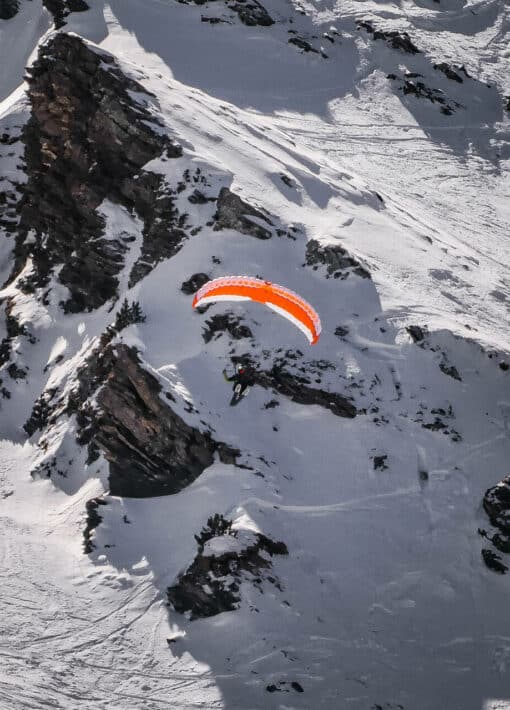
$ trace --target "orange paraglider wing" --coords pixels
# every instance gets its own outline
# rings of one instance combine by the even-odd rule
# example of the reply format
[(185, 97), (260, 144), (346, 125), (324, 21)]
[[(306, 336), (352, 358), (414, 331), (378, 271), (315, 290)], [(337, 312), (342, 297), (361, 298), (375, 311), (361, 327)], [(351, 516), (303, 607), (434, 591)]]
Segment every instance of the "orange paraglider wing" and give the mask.
[(209, 303), (219, 301), (238, 301), (247, 300), (256, 301), (266, 305), (290, 321), (302, 331), (312, 345), (318, 341), (321, 331), (321, 324), (319, 316), (312, 306), (293, 291), (273, 283), (256, 278), (244, 276), (230, 276), (218, 278), (208, 282), (198, 290), (193, 301), (193, 308)]

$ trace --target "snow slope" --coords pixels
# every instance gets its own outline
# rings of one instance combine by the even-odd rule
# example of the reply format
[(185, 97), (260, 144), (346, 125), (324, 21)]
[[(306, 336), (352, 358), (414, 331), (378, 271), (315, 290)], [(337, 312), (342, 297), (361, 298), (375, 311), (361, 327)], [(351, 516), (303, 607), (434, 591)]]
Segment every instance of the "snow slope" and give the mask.
[[(146, 365), (176, 395), (179, 412), (195, 426), (205, 419), (217, 438), (242, 450), (246, 469), (215, 463), (187, 489), (174, 496), (140, 500), (109, 497), (91, 556), (82, 553), (85, 502), (105, 489), (107, 478), (103, 460), (87, 467), (73, 440), (73, 420), (64, 423), (50, 444), (70, 461), (68, 477), (60, 481), (32, 480), (28, 474), (42, 454), (21, 430), (36, 398), (45, 387), (69, 380), (113, 316), (108, 305), (93, 313), (62, 316), (55, 293), (48, 307), (20, 295), (14, 283), (2, 295), (15, 297), (17, 313), (39, 338), (37, 345), (19, 342), (18, 356), (31, 368), (28, 380), (12, 384), (12, 399), (1, 410), (0, 505), (2, 567), (0, 708), (254, 708), (476, 710), (510, 707), (510, 627), (506, 615), (509, 581), (482, 566), (477, 528), (487, 524), (479, 503), (485, 490), (507, 473), (510, 400), (507, 375), (497, 364), (508, 355), (508, 274), (509, 118), (500, 107), (509, 88), (508, 7), (502, 2), (302, 3), (306, 16), (277, 0), (265, 6), (277, 23), (269, 28), (200, 22), (201, 15), (228, 12), (213, 2), (199, 8), (161, 0), (89, 0), (91, 11), (70, 16), (67, 28), (113, 53), (126, 71), (155, 95), (159, 118), (185, 149), (182, 159), (145, 166), (175, 183), (186, 166), (203, 168), (214, 196), (224, 185), (296, 231), (296, 239), (274, 236), (267, 242), (207, 227), (129, 292), (126, 276), (139, 248), (140, 226), (114, 205), (102, 205), (111, 235), (121, 227), (135, 236), (121, 296), (139, 299), (148, 320), (123, 332), (119, 338), (140, 348)], [(241, 609), (191, 623), (165, 606), (165, 590), (196, 555), (195, 536), (216, 511), (287, 544), (290, 554), (272, 562), (284, 591), (244, 584)], [(230, 310), (244, 319), (255, 338), (230, 345), (225, 334), (205, 345), (201, 334), (206, 316), (225, 311), (220, 303), (203, 316), (191, 313), (191, 298), (180, 292), (181, 281), (200, 270), (215, 276), (232, 273), (261, 274), (301, 293), (322, 313), (323, 337), (311, 351), (293, 326), (254, 305), (234, 304)], [(219, 373), (232, 355), (248, 352), (264, 365), (277, 357), (278, 348), (300, 350), (309, 372), (323, 359), (336, 367), (320, 374), (327, 387), (351, 396), (366, 413), (347, 421), (317, 406), (303, 406), (256, 387), (237, 409), (228, 408), (229, 392)], [(467, 110), (443, 117), (435, 105), (394, 92), (386, 74), (403, 68), (424, 73), (467, 104)], [(307, 239), (344, 245), (368, 266), (373, 278), (325, 279), (325, 269), (303, 268)], [(355, 20), (370, 18), (379, 27), (406, 29), (426, 55), (409, 57), (356, 29)], [(333, 44), (322, 39), (328, 58), (301, 53), (287, 42), (290, 17), (299, 32), (319, 35), (334, 25), (342, 37)], [(18, 49), (21, 63), (31, 54), (47, 20), (35, 0), (13, 22), (42, 30), (23, 33)], [(462, 62), (474, 79), (458, 87), (433, 73), (432, 61)], [(21, 91), (0, 104), (2, 126), (27, 119)], [(432, 350), (412, 343), (404, 327), (410, 323), (429, 326)], [(215, 206), (190, 206), (181, 198), (192, 223), (205, 224)], [(4, 92), (22, 84), (22, 70), (14, 61)], [(461, 373), (461, 382), (439, 369), (443, 357)], [(440, 409), (446, 428), (430, 429)], [(1, 172), (12, 168), (2, 145)], [(63, 361), (45, 372), (43, 368), (63, 353)], [(341, 340), (333, 333), (339, 325), (349, 330)], [(299, 682), (303, 694), (281, 684)], [(374, 457), (386, 457), (383, 468), (375, 468)], [(199, 414), (185, 411), (191, 401)], [(273, 397), (279, 406), (264, 409)]]

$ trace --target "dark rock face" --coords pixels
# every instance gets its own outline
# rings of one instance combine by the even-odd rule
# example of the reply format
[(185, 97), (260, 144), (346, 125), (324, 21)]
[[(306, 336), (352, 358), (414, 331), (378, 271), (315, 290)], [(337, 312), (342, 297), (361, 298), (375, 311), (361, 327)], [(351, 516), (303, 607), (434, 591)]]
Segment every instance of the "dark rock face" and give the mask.
[(301, 37), (291, 37), (288, 41), (288, 43), (293, 45), (297, 47), (302, 50), (306, 53), (310, 52), (318, 54), (318, 50), (313, 47), (308, 41)]
[(209, 275), (204, 273), (197, 273), (192, 275), (189, 279), (183, 282), (181, 286), (181, 291), (187, 295), (191, 295), (195, 293), (206, 283), (211, 280)]
[(242, 23), (248, 26), (262, 26), (267, 27), (272, 25), (275, 23), (265, 8), (256, 0), (237, 0), (234, 2), (229, 2), (228, 7), (238, 14), (238, 16)]
[(306, 254), (306, 265), (309, 265), (316, 269), (321, 265), (327, 266), (327, 277), (341, 278), (343, 279), (347, 277), (351, 271), (362, 278), (370, 278), (370, 274), (366, 268), (356, 259), (348, 254), (347, 250), (339, 245), (329, 246), (322, 245), (316, 240), (311, 240), (307, 243)]
[[(60, 33), (43, 46), (28, 78), (32, 115), (25, 131), (25, 157), (28, 179), (21, 202), (14, 275), (22, 269), (28, 256), (33, 258), (34, 270), (21, 286), (28, 291), (47, 286), (54, 267), (63, 265), (57, 278), (70, 290), (71, 297), (64, 305), (65, 310), (75, 312), (97, 308), (116, 294), (117, 276), (124, 263), (124, 254), (132, 237), (102, 238), (105, 222), (96, 210), (105, 198), (138, 212), (142, 218), (150, 213), (144, 231), (152, 235), (158, 214), (160, 178), (140, 170), (146, 162), (166, 152), (172, 158), (181, 152), (159, 131), (153, 130), (154, 119), (146, 107), (134, 102), (128, 91), (144, 92), (140, 86), (123, 75), (110, 55), (93, 51), (80, 38)], [(36, 236), (27, 243), (26, 238), (30, 232)]]
[(426, 330), (422, 327), (414, 325), (410, 326), (406, 328), (414, 343), (421, 343), (424, 339), (426, 334)]
[(175, 206), (175, 200), (176, 190), (170, 189), (162, 177), (151, 173), (144, 173), (138, 181), (127, 184), (123, 192), (125, 198), (133, 202), (136, 211), (144, 219), (143, 239), (140, 257), (133, 267), (129, 281), (129, 287), (133, 286), (152, 271), (155, 266), (161, 261), (172, 257), (179, 251), (187, 238), (186, 228), (186, 215), (180, 215)]
[[(273, 25), (274, 21), (266, 10), (258, 0), (227, 0), (225, 4), (228, 8), (236, 13), (242, 23), (248, 26), (262, 26), (267, 27)], [(220, 18), (214, 17), (202, 17), (202, 21), (209, 22), (213, 25), (227, 21)], [(182, 4), (187, 4), (192, 1), (197, 5), (204, 5), (208, 0), (179, 0)]]
[(452, 115), (454, 112), (454, 107), (458, 108), (461, 106), (457, 102), (449, 103), (442, 92), (439, 90), (428, 87), (421, 81), (416, 81), (406, 78), (401, 89), (404, 95), (412, 95), (418, 98), (425, 98), (432, 103), (439, 103), (441, 106), (441, 112), (446, 115)]
[(245, 202), (238, 196), (227, 188), (222, 188), (218, 197), (215, 229), (231, 229), (236, 230), (244, 234), (263, 240), (271, 238), (272, 232), (268, 229), (262, 226), (250, 218), (251, 217), (263, 222), (270, 226), (273, 226), (269, 219), (261, 212), (252, 207)]
[(407, 72), (403, 78), (393, 74), (388, 74), (387, 78), (391, 80), (400, 82), (399, 90), (405, 95), (410, 95), (419, 98), (424, 98), (435, 104), (439, 104), (441, 112), (445, 115), (452, 115), (456, 109), (463, 108), (462, 105), (455, 101), (448, 100), (443, 91), (426, 86), (423, 81), (416, 81), (417, 78), (423, 76), (420, 74)]
[(100, 497), (97, 497), (86, 502), (86, 512), (87, 516), (86, 521), (86, 525), (83, 532), (84, 542), (84, 550), (85, 554), (90, 554), (95, 547), (95, 546), (92, 540), (92, 532), (98, 527), (102, 520), (102, 517), (97, 510), (102, 506), (107, 505), (106, 501)]
[(464, 67), (465, 66), (457, 67), (457, 71), (451, 66), (447, 62), (437, 63), (433, 65), (435, 70), (441, 71), (448, 78), (459, 83), (463, 83), (463, 79), (458, 72), (463, 71), (466, 77), (470, 78)]
[(13, 302), (10, 297), (6, 302), (5, 310), (6, 320), (6, 335), (2, 340), (0, 344), (0, 367), (6, 363), (7, 363), (11, 355), (12, 346), (13, 340), (19, 336), (27, 336), (34, 343), (34, 339), (30, 336), (25, 326), (20, 324), (18, 320), (12, 313)]
[[(208, 520), (208, 524), (196, 538), (198, 545), (198, 555), (185, 573), (179, 576), (177, 583), (166, 590), (169, 604), (179, 613), (188, 613), (191, 619), (204, 618), (237, 608), (240, 601), (240, 585), (243, 579), (249, 579), (262, 591), (262, 582), (267, 579), (281, 590), (281, 585), (274, 576), (263, 575), (271, 566), (271, 558), (275, 555), (288, 555), (287, 546), (282, 542), (276, 542), (259, 533), (251, 533), (240, 539), (239, 532), (232, 530), (232, 522), (217, 514)], [(207, 550), (207, 543), (214, 538), (224, 544), (220, 549), (228, 549), (215, 554), (214, 548)]]
[(462, 381), (462, 378), (459, 373), (456, 367), (448, 362), (444, 360), (439, 363), (439, 367), (443, 373), (450, 377), (459, 381)]
[(55, 28), (58, 29), (65, 25), (65, 18), (72, 12), (80, 12), (88, 10), (89, 7), (85, 0), (43, 0), (43, 4), (46, 8), (54, 17)]
[(348, 418), (354, 418), (357, 414), (357, 410), (350, 400), (337, 392), (330, 392), (309, 386), (309, 380), (285, 370), (276, 364), (269, 372), (255, 371), (254, 375), (255, 383), (267, 389), (274, 390), (299, 404), (318, 405), (327, 409), (337, 416)]
[(30, 416), (23, 428), (27, 432), (28, 436), (32, 436), (36, 431), (41, 430), (48, 424), (52, 411), (51, 402), (56, 393), (55, 389), (50, 388), (50, 389), (44, 391), (35, 402)]
[(374, 40), (380, 39), (385, 41), (393, 48), (409, 54), (417, 54), (421, 52), (414, 44), (406, 32), (376, 30), (370, 21), (359, 21), (357, 24), (359, 29), (364, 29), (371, 34)]
[(253, 338), (253, 334), (248, 326), (242, 324), (241, 319), (231, 314), (218, 314), (206, 321), (206, 328), (203, 332), (203, 338), (206, 343), (210, 342), (215, 335), (227, 332), (233, 340), (239, 340), (245, 338)]
[(334, 332), (337, 337), (341, 338), (341, 339), (346, 337), (349, 333), (350, 332), (348, 327), (344, 326), (337, 326)]
[(508, 567), (502, 562), (501, 556), (495, 553), (491, 549), (484, 548), (482, 551), (482, 558), (487, 567), (493, 571), (500, 574), (504, 574), (508, 571)]
[(483, 507), (489, 518), (491, 524), (497, 531), (491, 538), (486, 534), (483, 536), (491, 541), (495, 548), (500, 552), (510, 554), (510, 476), (508, 476), (495, 486), (487, 490), (483, 499)]
[[(110, 466), (110, 491), (112, 495), (135, 497), (149, 497), (176, 493), (188, 485), (213, 463), (215, 451), (224, 459), (231, 451), (225, 446), (214, 441), (210, 435), (190, 426), (161, 399), (161, 386), (155, 377), (142, 367), (136, 349), (122, 345), (108, 346), (94, 358), (79, 374), (80, 384), (68, 406), (69, 413), (76, 413), (80, 429), (81, 443), (88, 443), (103, 453)], [(94, 393), (98, 409), (92, 412), (87, 406), (87, 401)]]
[(303, 693), (304, 689), (300, 683), (296, 681), (281, 681), (276, 684), (268, 684), (266, 687), (266, 691), (270, 693), (281, 692), (288, 693), (292, 690), (298, 693)]
[(387, 461), (388, 457), (387, 455), (380, 455), (378, 456), (374, 456), (373, 461), (373, 466), (374, 470), (381, 470), (383, 471), (388, 469)]
[(0, 0), (0, 20), (6, 20), (10, 19), (16, 15), (19, 10), (19, 0)]

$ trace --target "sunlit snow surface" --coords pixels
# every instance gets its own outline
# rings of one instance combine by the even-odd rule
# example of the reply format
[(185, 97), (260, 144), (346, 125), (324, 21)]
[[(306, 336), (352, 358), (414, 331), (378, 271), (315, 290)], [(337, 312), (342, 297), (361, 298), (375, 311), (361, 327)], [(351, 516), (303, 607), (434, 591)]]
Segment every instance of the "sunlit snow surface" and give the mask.
[[(182, 159), (146, 166), (174, 180), (193, 164), (210, 174), (211, 195), (225, 185), (299, 231), (297, 241), (274, 237), (266, 243), (231, 232), (205, 228), (172, 259), (161, 264), (127, 295), (140, 300), (148, 321), (123, 333), (177, 398), (180, 412), (194, 425), (206, 419), (217, 438), (241, 449), (247, 463), (262, 474), (217, 463), (177, 496), (144, 500), (109, 498), (91, 557), (82, 553), (85, 502), (103, 491), (107, 479), (102, 461), (88, 468), (73, 441), (73, 421), (65, 422), (49, 444), (68, 452), (69, 476), (61, 481), (32, 481), (27, 473), (40, 453), (24, 439), (22, 427), (40, 390), (68, 380), (113, 316), (107, 306), (92, 314), (62, 317), (56, 292), (47, 308), (17, 296), (16, 313), (31, 324), (39, 343), (22, 345), (30, 379), (11, 386), (13, 396), (1, 411), (0, 506), (0, 708), (131, 709), (169, 708), (388, 710), (507, 710), (510, 705), (510, 576), (499, 577), (482, 566), (477, 528), (488, 525), (480, 505), (484, 490), (508, 473), (510, 418), (509, 376), (497, 367), (509, 349), (509, 116), (502, 111), (502, 96), (510, 94), (509, 16), (504, 2), (303, 3), (307, 16), (295, 14), (291, 4), (274, 0), (265, 6), (277, 22), (272, 28), (247, 28), (238, 23), (210, 26), (199, 17), (227, 12), (218, 2), (197, 8), (166, 0), (89, 0), (91, 11), (71, 16), (68, 28), (113, 53), (126, 71), (157, 96), (155, 110), (186, 152)], [(345, 421), (318, 407), (303, 407), (278, 396), (279, 407), (263, 409), (273, 395), (255, 387), (237, 409), (228, 408), (229, 391), (220, 375), (230, 353), (224, 337), (205, 345), (201, 336), (205, 318), (191, 312), (191, 299), (180, 292), (181, 281), (202, 270), (213, 276), (242, 273), (261, 275), (299, 292), (320, 311), (324, 335), (312, 350), (294, 327), (254, 304), (232, 304), (232, 311), (245, 317), (260, 349), (301, 348), (307, 358), (333, 360), (338, 371), (328, 375), (331, 388), (354, 396), (360, 409), (378, 398), (385, 424), (378, 426), (369, 415)], [(165, 608), (165, 589), (195, 556), (195, 535), (216, 511), (234, 520), (237, 529), (259, 531), (287, 544), (290, 555), (273, 561), (284, 592), (268, 585), (264, 594), (245, 583), (240, 610), (193, 623)], [(444, 118), (434, 105), (395, 94), (386, 74), (404, 68), (431, 76), (432, 62), (458, 62), (489, 88), (466, 82), (460, 87), (433, 75), (436, 85), (464, 100), (467, 109)], [(16, 46), (9, 44), (12, 74), (2, 74), (1, 125), (23, 124), (27, 109), (21, 94), (22, 68), (50, 23), (36, 0), (7, 26), (24, 29)], [(302, 267), (307, 238), (338, 242), (366, 263), (374, 279), (338, 281)], [(357, 17), (388, 28), (405, 29), (425, 54), (413, 59), (356, 30)], [(409, 323), (430, 326), (434, 340), (463, 375), (461, 383), (440, 372), (435, 354), (412, 344), (404, 328)], [(334, 24), (342, 42), (322, 42), (329, 59), (301, 54), (287, 43), (289, 27), (319, 36)], [(462, 442), (413, 422), (423, 404), (430, 409), (452, 407)], [(140, 223), (107, 202), (101, 206), (111, 234), (122, 228), (135, 236), (122, 285), (140, 250)], [(298, 680), (305, 692), (267, 692), (265, 686)], [(2, 155), (0, 172), (16, 170), (16, 159)], [(10, 241), (0, 251), (2, 274), (7, 271)], [(387, 470), (374, 470), (373, 457), (387, 455)], [(349, 328), (349, 337), (340, 341), (333, 333), (338, 324)], [(184, 202), (192, 224), (200, 219), (195, 206)], [(348, 387), (362, 379), (371, 397)], [(192, 400), (200, 415), (186, 414), (184, 402)], [(474, 341), (501, 354), (491, 360)], [(44, 373), (60, 354), (65, 359)]]

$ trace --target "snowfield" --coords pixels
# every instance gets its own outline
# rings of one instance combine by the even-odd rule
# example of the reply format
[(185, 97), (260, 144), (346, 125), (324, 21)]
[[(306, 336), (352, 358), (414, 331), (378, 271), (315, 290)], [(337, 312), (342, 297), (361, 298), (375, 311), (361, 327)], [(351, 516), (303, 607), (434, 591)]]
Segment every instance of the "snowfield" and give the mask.
[[(510, 372), (499, 365), (510, 362), (510, 113), (503, 108), (510, 93), (510, 9), (505, 1), (293, 2), (269, 0), (264, 6), (276, 24), (247, 28), (225, 4), (186, 5), (172, 0), (87, 0), (91, 10), (71, 14), (64, 28), (114, 56), (124, 72), (153, 95), (149, 109), (184, 150), (181, 158), (153, 160), (144, 167), (176, 186), (184, 170), (202, 171), (206, 197), (216, 198), (224, 186), (267, 215), (273, 223), (271, 240), (212, 227), (216, 203), (192, 204), (184, 190), (175, 204), (201, 230), (130, 289), (129, 275), (142, 250), (141, 220), (106, 199), (100, 207), (109, 239), (121, 233), (133, 238), (119, 280), (119, 298), (89, 313), (64, 314), (58, 305), (66, 291), (55, 279), (45, 304), (10, 281), (0, 295), (38, 340), (16, 339), (13, 354), (29, 373), (25, 379), (2, 378), (12, 397), (0, 401), (0, 709), (217, 710), (504, 710), (510, 709), (510, 574), (500, 576), (483, 565), (478, 529), (490, 526), (481, 504), (484, 492), (510, 473)], [(242, 467), (216, 461), (188, 487), (175, 495), (138, 499), (109, 495), (106, 459), (87, 463), (86, 451), (76, 444), (76, 419), (63, 416), (48, 434), (44, 450), (22, 428), (42, 390), (73, 388), (77, 372), (126, 298), (139, 301), (147, 321), (124, 329), (113, 342), (138, 347), (144, 366), (175, 399), (171, 405), (185, 421), (241, 452)], [(272, 558), (272, 572), (280, 585), (243, 582), (239, 609), (192, 621), (167, 606), (166, 591), (195, 558), (199, 532), (215, 512), (231, 520), (240, 537), (210, 540), (204, 554), (221, 554), (259, 532), (286, 544), (290, 554)], [(261, 276), (301, 293), (321, 314), (323, 336), (313, 349), (293, 325), (254, 303), (215, 304), (204, 314), (194, 312), (180, 284), (201, 271), (213, 278), (234, 273)], [(237, 408), (229, 408), (230, 390), (220, 374), (234, 356), (247, 354), (264, 369), (290, 352), (321, 387), (351, 398), (359, 413), (352, 420), (255, 386)], [(20, 15), (0, 23), (1, 78), (0, 129), (20, 132), (29, 114), (22, 69), (54, 31), (40, 0), (22, 0)], [(345, 248), (372, 276), (329, 277), (326, 266), (305, 265), (308, 241)], [(398, 90), (408, 71), (462, 106), (445, 116), (437, 103)], [(227, 307), (254, 336), (232, 341), (225, 332), (203, 339), (207, 320)], [(376, 29), (406, 31), (421, 53), (404, 54), (355, 24), (369, 20)], [(24, 182), (20, 148), (0, 145), (0, 183)], [(83, 554), (86, 501), (105, 494), (91, 554)], [(12, 264), (13, 235), (1, 232), (0, 271), (5, 283)], [(54, 454), (64, 471), (46, 479), (29, 473)], [(447, 78), (435, 63), (465, 66), (462, 84)], [(288, 42), (290, 28), (318, 49), (306, 53)], [(425, 328), (425, 342), (413, 342), (408, 326)]]

